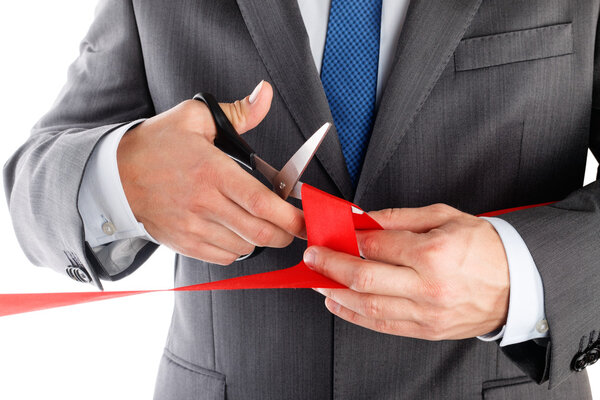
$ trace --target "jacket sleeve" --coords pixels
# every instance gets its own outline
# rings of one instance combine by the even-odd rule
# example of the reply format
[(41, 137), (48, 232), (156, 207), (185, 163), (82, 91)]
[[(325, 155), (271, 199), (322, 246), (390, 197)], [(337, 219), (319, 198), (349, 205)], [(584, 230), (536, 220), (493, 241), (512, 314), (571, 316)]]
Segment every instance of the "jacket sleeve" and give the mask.
[[(549, 206), (540, 207), (507, 214), (500, 217), (511, 223), (525, 241), (539, 270), (544, 288), (544, 305), (550, 333), (549, 340), (530, 341), (503, 347), (503, 351), (524, 371), (539, 383), (549, 380), (549, 387), (553, 388), (562, 382), (572, 373), (579, 373), (600, 358), (600, 296), (598, 290), (600, 286), (600, 181), (596, 181), (572, 193), (565, 199)], [(600, 37), (597, 32), (594, 65), (594, 83), (589, 142), (589, 146), (596, 159), (600, 158)]]
[[(153, 115), (154, 111), (146, 81), (143, 58), (131, 0), (102, 0), (97, 7), (95, 19), (80, 46), (80, 55), (69, 68), (67, 82), (52, 108), (34, 127), (29, 138), (6, 163), (4, 169), (5, 192), (17, 238), (28, 258), (34, 265), (49, 267), (78, 281), (93, 283), (101, 289), (100, 277), (109, 278), (84, 239), (84, 230), (77, 203), (81, 179), (88, 160), (100, 138), (128, 122)], [(156, 244), (148, 242), (132, 263), (139, 265), (154, 251)]]

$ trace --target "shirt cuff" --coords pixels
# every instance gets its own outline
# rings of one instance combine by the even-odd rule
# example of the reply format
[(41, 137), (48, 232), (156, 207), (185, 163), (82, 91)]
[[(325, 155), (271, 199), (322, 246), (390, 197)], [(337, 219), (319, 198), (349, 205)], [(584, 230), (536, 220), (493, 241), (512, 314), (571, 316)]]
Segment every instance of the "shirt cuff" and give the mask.
[(533, 259), (524, 241), (511, 224), (499, 218), (484, 218), (493, 225), (503, 243), (508, 262), (510, 281), (509, 307), (506, 325), (497, 331), (478, 337), (480, 340), (487, 341), (502, 339), (499, 346), (505, 346), (523, 342), (534, 339), (548, 337), (548, 325), (545, 317), (544, 306), (544, 295), (541, 277)]
[(86, 242), (93, 248), (119, 240), (129, 239), (138, 237), (158, 243), (148, 233), (141, 222), (137, 221), (127, 201), (120, 178), (117, 162), (117, 149), (121, 139), (127, 131), (145, 120), (141, 119), (123, 126), (100, 139), (91, 155), (84, 172), (78, 198), (78, 208), (83, 221)]

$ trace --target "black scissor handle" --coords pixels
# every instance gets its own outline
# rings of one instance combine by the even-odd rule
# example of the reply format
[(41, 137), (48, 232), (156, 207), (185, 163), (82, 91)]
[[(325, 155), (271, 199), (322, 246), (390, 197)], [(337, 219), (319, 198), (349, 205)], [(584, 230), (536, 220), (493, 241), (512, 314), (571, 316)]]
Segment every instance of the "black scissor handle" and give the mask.
[(215, 146), (235, 160), (251, 170), (255, 170), (256, 166), (254, 158), (255, 152), (242, 138), (236, 131), (212, 94), (201, 92), (194, 95), (193, 99), (204, 102), (212, 115), (215, 123), (217, 132), (214, 142)]
[[(241, 137), (236, 131), (227, 117), (212, 94), (203, 92), (195, 94), (193, 99), (204, 102), (208, 108), (215, 122), (217, 132), (214, 142), (215, 146), (232, 158), (251, 170), (255, 170), (256, 166), (254, 158), (255, 152)], [(240, 257), (235, 261), (240, 261), (252, 258), (261, 253), (265, 249), (262, 247), (255, 247), (254, 251), (249, 254)]]

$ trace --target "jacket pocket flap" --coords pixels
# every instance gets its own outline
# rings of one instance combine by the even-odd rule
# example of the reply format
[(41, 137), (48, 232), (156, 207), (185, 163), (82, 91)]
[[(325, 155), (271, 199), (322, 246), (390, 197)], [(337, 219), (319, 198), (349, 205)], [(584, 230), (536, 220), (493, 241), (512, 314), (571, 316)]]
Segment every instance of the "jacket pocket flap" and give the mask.
[(224, 400), (226, 397), (226, 389), (225, 376), (215, 371), (209, 370), (190, 363), (165, 350), (161, 362), (155, 388), (154, 400), (204, 399), (209, 400)]
[(463, 71), (537, 59), (546, 58), (569, 54), (573, 53), (572, 30), (572, 23), (568, 23), (537, 28), (465, 39), (460, 42), (455, 53), (455, 71)]

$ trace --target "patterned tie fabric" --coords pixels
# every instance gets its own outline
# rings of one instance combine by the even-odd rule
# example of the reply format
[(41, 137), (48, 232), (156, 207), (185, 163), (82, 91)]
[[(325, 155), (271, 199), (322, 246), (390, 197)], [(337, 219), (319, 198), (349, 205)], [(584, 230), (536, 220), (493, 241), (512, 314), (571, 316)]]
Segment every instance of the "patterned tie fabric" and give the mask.
[(382, 0), (332, 0), (328, 24), (326, 41), (321, 72), (321, 78), (338, 134), (346, 164), (354, 187), (356, 187), (373, 124), (375, 112)]

